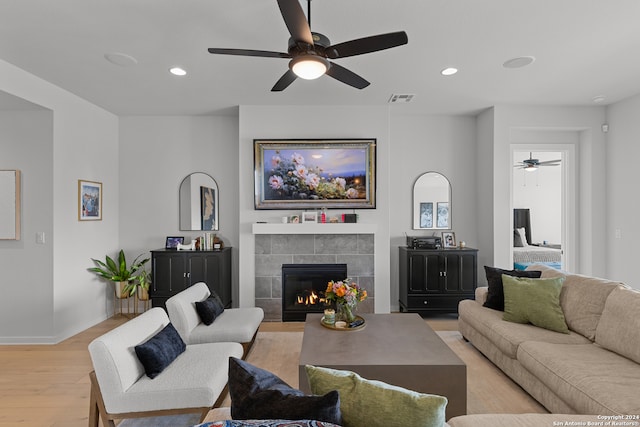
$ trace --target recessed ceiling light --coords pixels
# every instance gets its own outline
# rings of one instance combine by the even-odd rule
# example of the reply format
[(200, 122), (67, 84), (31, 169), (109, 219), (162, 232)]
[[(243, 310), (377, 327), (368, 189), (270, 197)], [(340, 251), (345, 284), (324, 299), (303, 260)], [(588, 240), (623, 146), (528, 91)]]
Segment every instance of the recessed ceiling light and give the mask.
[(600, 95), (593, 97), (592, 101), (595, 103), (601, 103), (605, 101), (605, 97), (603, 95)]
[(458, 69), (453, 67), (449, 67), (444, 69), (440, 73), (445, 76), (450, 76), (456, 74), (458, 71)]
[(125, 67), (136, 65), (138, 61), (133, 57), (129, 55), (123, 53), (115, 52), (104, 54), (104, 58), (113, 64)]
[(512, 69), (517, 68), (521, 68), (529, 65), (535, 61), (535, 57), (531, 56), (521, 56), (523, 57), (518, 57), (510, 59), (503, 63), (503, 67)]
[(169, 70), (173, 75), (179, 76), (183, 76), (187, 74), (187, 72), (183, 69), (179, 67), (174, 67)]

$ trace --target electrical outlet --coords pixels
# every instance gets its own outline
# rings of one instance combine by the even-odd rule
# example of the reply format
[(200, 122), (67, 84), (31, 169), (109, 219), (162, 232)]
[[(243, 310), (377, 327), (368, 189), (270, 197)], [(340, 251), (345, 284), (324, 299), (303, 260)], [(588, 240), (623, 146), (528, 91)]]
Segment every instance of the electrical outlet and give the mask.
[(36, 235), (36, 244), (45, 244), (45, 232), (37, 232)]

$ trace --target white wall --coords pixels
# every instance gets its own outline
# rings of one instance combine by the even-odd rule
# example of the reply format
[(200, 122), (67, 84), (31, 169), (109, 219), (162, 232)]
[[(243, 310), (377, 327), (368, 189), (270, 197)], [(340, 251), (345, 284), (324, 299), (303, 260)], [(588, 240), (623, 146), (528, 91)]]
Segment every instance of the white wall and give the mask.
[[(151, 116), (129, 116), (120, 119), (120, 214), (119, 238), (121, 246), (130, 258), (144, 253), (149, 257), (148, 251), (164, 247), (166, 236), (185, 236), (185, 243), (199, 236), (201, 231), (179, 231), (179, 185), (186, 176), (194, 172), (204, 172), (213, 177), (219, 187), (219, 227), (218, 236), (222, 238), (226, 246), (234, 247), (234, 278), (237, 282), (238, 206), (238, 194), (239, 190), (237, 165), (238, 153), (238, 119), (234, 116)], [(237, 295), (233, 302), (237, 305)]]
[(239, 256), (240, 266), (239, 276), (240, 306), (253, 306), (255, 293), (254, 237), (251, 231), (252, 224), (257, 221), (279, 222), (281, 217), (295, 212), (278, 210), (254, 211), (253, 148), (253, 139), (283, 138), (287, 139), (304, 138), (377, 138), (377, 208), (373, 210), (359, 210), (360, 222), (377, 223), (378, 229), (375, 240), (375, 312), (390, 312), (389, 236), (390, 184), (390, 158), (391, 142), (389, 136), (389, 112), (387, 107), (312, 107), (240, 106), (238, 179), (240, 185), (239, 202), (240, 252)]
[[(0, 111), (0, 169), (19, 169), (22, 175), (21, 190), (21, 239), (17, 241), (0, 240), (0, 279), (2, 294), (0, 301), (0, 342), (10, 342), (17, 338), (30, 337), (49, 340), (54, 334), (53, 313), (53, 256), (52, 245), (47, 241), (53, 237), (53, 217), (50, 209), (53, 203), (52, 190), (53, 166), (52, 157), (53, 147), (52, 138), (53, 116), (51, 111), (44, 109), (30, 111)], [(36, 245), (35, 238), (36, 232), (45, 232), (46, 245)]]
[[(605, 254), (603, 225), (605, 220), (605, 138), (601, 130), (601, 126), (605, 119), (603, 107), (551, 107), (495, 106), (494, 111), (494, 131), (493, 152), (494, 174), (493, 189), (494, 265), (507, 269), (512, 264), (511, 259), (512, 231), (513, 217), (510, 199), (512, 170), (510, 145), (525, 143), (531, 144), (535, 141), (523, 141), (523, 135), (552, 135), (543, 144), (556, 144), (576, 145), (577, 159), (576, 181), (579, 185), (575, 200), (577, 246), (575, 250), (578, 261), (573, 271), (589, 275), (603, 276), (605, 272)], [(556, 138), (555, 135), (565, 135), (569, 139)]]
[[(91, 264), (89, 257), (100, 257), (117, 249), (118, 222), (118, 122), (115, 116), (72, 94), (38, 78), (4, 61), (0, 61), (0, 90), (54, 112), (51, 131), (47, 138), (52, 147), (42, 150), (31, 150), (24, 160), (27, 168), (32, 168), (43, 162), (51, 165), (52, 174), (49, 182), (52, 201), (36, 207), (52, 219), (52, 230), (47, 236), (45, 247), (19, 249), (15, 256), (21, 257), (22, 263), (30, 263), (33, 255), (40, 251), (51, 251), (53, 264), (43, 268), (52, 270), (51, 284), (46, 286), (54, 299), (48, 303), (41, 300), (42, 306), (34, 306), (31, 300), (17, 297), (12, 301), (20, 315), (9, 320), (10, 325), (23, 324), (22, 331), (30, 330), (28, 334), (22, 335), (13, 327), (1, 340), (6, 343), (57, 342), (101, 321), (112, 312), (113, 292), (86, 270)], [(78, 179), (103, 182), (103, 221), (78, 222)], [(34, 231), (48, 231), (45, 223), (28, 223), (22, 223), (25, 230), (32, 229), (28, 235), (25, 231), (24, 240), (35, 240)], [(31, 271), (27, 268), (11, 286), (27, 288), (33, 287)], [(41, 322), (32, 314), (40, 310), (51, 313), (46, 322)], [(0, 260), (2, 271), (16, 267)], [(30, 220), (32, 213), (23, 211), (23, 219)], [(31, 263), (33, 270), (40, 265)], [(23, 177), (28, 182), (31, 178), (27, 175)]]
[[(412, 206), (413, 200), (413, 186), (417, 178), (425, 172), (434, 171), (441, 173), (449, 179), (452, 193), (451, 210), (451, 228), (456, 234), (457, 241), (464, 240), (468, 247), (480, 249), (476, 224), (477, 208), (476, 188), (473, 184), (477, 173), (476, 122), (475, 118), (470, 116), (439, 116), (409, 115), (394, 111), (391, 117), (391, 138), (390, 166), (391, 172), (390, 219), (391, 297), (391, 308), (398, 311), (398, 289), (399, 283), (398, 246), (406, 246), (406, 235), (431, 235), (435, 232), (431, 230), (413, 230)], [(435, 235), (441, 236), (441, 231), (436, 231)], [(477, 277), (482, 281), (483, 275)]]
[[(607, 107), (607, 121), (609, 125), (607, 136), (606, 160), (607, 178), (606, 192), (607, 196), (605, 200), (607, 216), (603, 227), (606, 238), (602, 241), (606, 244), (606, 277), (622, 281), (636, 289), (640, 289), (640, 281), (637, 274), (636, 257), (637, 243), (640, 239), (640, 228), (638, 224), (638, 213), (640, 209), (637, 182), (638, 159), (640, 159), (640, 145), (638, 141), (640, 134), (640, 95)], [(619, 237), (616, 236), (616, 230), (619, 230)]]

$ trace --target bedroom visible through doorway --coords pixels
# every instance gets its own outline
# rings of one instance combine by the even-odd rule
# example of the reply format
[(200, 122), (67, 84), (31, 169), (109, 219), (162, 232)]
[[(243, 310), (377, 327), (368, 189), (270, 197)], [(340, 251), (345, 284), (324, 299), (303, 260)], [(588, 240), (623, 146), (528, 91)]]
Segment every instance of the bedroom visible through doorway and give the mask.
[(524, 269), (530, 264), (541, 263), (560, 269), (564, 269), (563, 243), (564, 193), (564, 164), (566, 160), (562, 151), (526, 151), (518, 149), (513, 151), (512, 196), (513, 220), (513, 261), (515, 269)]

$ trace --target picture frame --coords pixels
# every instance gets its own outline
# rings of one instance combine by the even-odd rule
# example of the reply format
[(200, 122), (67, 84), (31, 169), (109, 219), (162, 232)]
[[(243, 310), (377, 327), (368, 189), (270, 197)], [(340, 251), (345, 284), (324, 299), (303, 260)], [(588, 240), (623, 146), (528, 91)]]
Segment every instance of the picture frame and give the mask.
[(436, 228), (449, 228), (450, 224), (449, 217), (449, 202), (437, 202), (437, 209)]
[(102, 200), (103, 194), (101, 182), (90, 181), (86, 180), (78, 180), (78, 221), (91, 221), (102, 220)]
[(201, 220), (201, 230), (208, 231), (213, 231), (218, 230), (216, 214), (217, 210), (216, 202), (217, 200), (216, 189), (214, 188), (204, 186), (200, 186), (200, 204), (201, 210), (200, 214)]
[(254, 139), (255, 209), (313, 209), (328, 208), (371, 209), (376, 207), (376, 139), (337, 139), (293, 140)]
[(318, 213), (315, 211), (311, 211), (307, 212), (303, 212), (302, 215), (302, 223), (317, 223), (318, 219)]
[(167, 236), (166, 239), (165, 245), (165, 249), (177, 249), (178, 245), (179, 244), (183, 244), (184, 242), (184, 237), (182, 236)]
[(443, 247), (446, 248), (456, 248), (457, 246), (456, 242), (455, 233), (453, 232), (442, 232), (442, 237)]
[(420, 202), (420, 228), (425, 228), (429, 229), (433, 228), (433, 202)]

